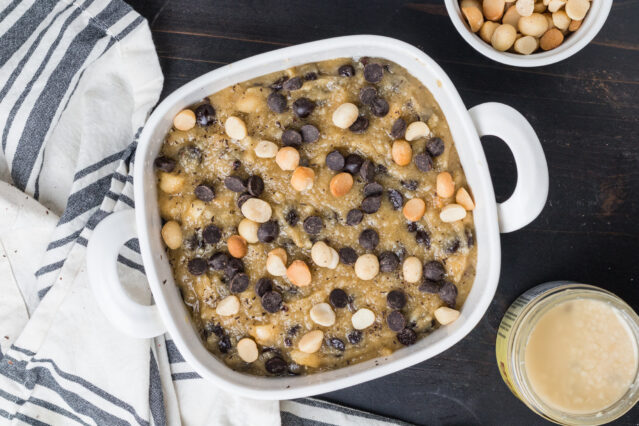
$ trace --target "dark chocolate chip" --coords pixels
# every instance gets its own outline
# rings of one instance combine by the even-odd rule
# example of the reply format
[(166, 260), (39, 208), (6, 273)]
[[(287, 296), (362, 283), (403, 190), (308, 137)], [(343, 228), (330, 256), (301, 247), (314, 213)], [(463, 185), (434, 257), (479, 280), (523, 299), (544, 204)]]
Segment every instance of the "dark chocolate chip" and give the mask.
[(296, 210), (294, 209), (290, 209), (286, 214), (286, 219), (287, 223), (291, 226), (295, 226), (298, 222), (299, 220), (299, 216)]
[(419, 287), (419, 291), (426, 293), (434, 294), (438, 294), (442, 286), (439, 282), (436, 282), (428, 279), (424, 279), (420, 285)]
[(364, 161), (362, 157), (357, 154), (349, 154), (345, 160), (344, 170), (349, 173), (354, 174), (358, 173)]
[(319, 139), (320, 133), (318, 129), (314, 125), (310, 124), (305, 124), (307, 125), (302, 126), (300, 130), (302, 137), (303, 142), (308, 143), (317, 141)]
[(218, 343), (218, 347), (221, 353), (227, 353), (232, 347), (232, 345), (230, 339), (228, 335), (224, 335), (219, 339)]
[(383, 192), (383, 186), (380, 184), (376, 182), (370, 182), (365, 185), (363, 189), (363, 195), (366, 197), (370, 196), (381, 195)]
[(231, 280), (229, 287), (231, 293), (240, 293), (244, 291), (248, 288), (249, 284), (249, 276), (244, 273), (237, 273)]
[(431, 171), (433, 168), (433, 161), (431, 157), (428, 153), (417, 154), (414, 158), (414, 164), (420, 171), (425, 172)]
[(190, 238), (186, 238), (183, 242), (184, 247), (188, 250), (195, 250), (199, 248), (203, 248), (204, 247), (204, 243), (200, 238), (199, 239), (197, 234), (193, 234)]
[(359, 236), (359, 244), (366, 250), (373, 251), (379, 243), (379, 236), (377, 232), (373, 229), (368, 228), (361, 232)]
[(301, 88), (303, 84), (302, 79), (299, 77), (293, 77), (286, 81), (282, 84), (282, 89), (289, 91), (297, 90)]
[(244, 180), (237, 176), (231, 175), (232, 176), (227, 176), (224, 181), (226, 188), (234, 192), (243, 192), (247, 189)]
[(387, 322), (388, 326), (392, 331), (399, 332), (404, 329), (406, 325), (406, 321), (404, 315), (400, 311), (396, 310), (390, 313), (387, 317)]
[(270, 109), (274, 112), (279, 114), (284, 112), (287, 108), (287, 101), (285, 96), (276, 92), (272, 92), (267, 98), (267, 104)]
[(285, 75), (284, 75), (272, 83), (269, 87), (274, 90), (277, 91), (282, 89), (283, 84), (289, 77)]
[(271, 279), (267, 278), (260, 278), (255, 285), (255, 293), (260, 297), (262, 297), (266, 292), (271, 291), (273, 287), (273, 283)]
[(232, 165), (232, 169), (235, 171), (236, 171), (240, 168), (242, 164), (241, 162), (242, 161), (235, 159)]
[(427, 142), (426, 148), (432, 157), (436, 157), (442, 154), (444, 154), (443, 153), (445, 149), (445, 145), (442, 139), (437, 137), (434, 137)]
[(338, 68), (338, 75), (344, 77), (351, 77), (355, 75), (355, 70), (353, 66), (351, 65), (343, 65)]
[(202, 201), (207, 202), (212, 201), (215, 197), (215, 193), (213, 187), (210, 185), (205, 184), (201, 184), (194, 189), (194, 193), (197, 198)]
[(173, 171), (175, 167), (176, 163), (176, 161), (170, 158), (163, 156), (159, 156), (161, 157), (157, 157), (154, 161), (154, 165), (156, 169), (169, 173)]
[(387, 167), (382, 164), (378, 164), (376, 167), (376, 173), (379, 175), (383, 175), (387, 174), (388, 170)]
[(390, 202), (393, 209), (396, 210), (400, 209), (403, 205), (403, 198), (402, 194), (398, 191), (394, 189), (389, 189), (388, 192), (388, 197)]
[(369, 121), (366, 117), (362, 116), (359, 116), (356, 120), (349, 128), (350, 131), (354, 133), (360, 134), (366, 131), (369, 125)]
[(211, 268), (215, 270), (221, 270), (225, 269), (228, 263), (229, 259), (229, 255), (223, 252), (216, 252), (209, 258), (208, 263)]
[(365, 66), (366, 65), (370, 62), (370, 58), (366, 56), (362, 57), (359, 60), (360, 63)]
[(331, 304), (334, 308), (345, 308), (348, 304), (348, 294), (343, 290), (339, 288), (332, 290), (329, 296), (329, 300)]
[(431, 242), (429, 234), (426, 231), (422, 230), (418, 230), (416, 233), (415, 237), (416, 241), (418, 244), (426, 246), (426, 248), (430, 248)]
[(312, 81), (317, 80), (318, 76), (316, 72), (309, 72), (304, 75), (304, 80), (307, 81)]
[(353, 330), (347, 334), (347, 339), (350, 343), (354, 345), (359, 343), (362, 339), (363, 333), (359, 330)]
[(334, 150), (327, 154), (325, 161), (326, 164), (329, 169), (335, 171), (340, 171), (344, 168), (345, 160), (342, 154), (338, 151)]
[(291, 146), (297, 148), (302, 144), (302, 138), (301, 134), (297, 131), (293, 129), (288, 129), (283, 132), (281, 139), (282, 146)]
[(214, 123), (215, 119), (216, 112), (212, 105), (206, 103), (197, 107), (195, 111), (196, 119), (197, 123), (201, 126), (207, 126)]
[(446, 272), (444, 267), (442, 263), (438, 261), (435, 260), (428, 262), (424, 265), (423, 272), (424, 277), (433, 281), (439, 281), (444, 278)]
[(312, 113), (315, 107), (315, 103), (309, 99), (302, 97), (293, 102), (293, 110), (296, 115), (301, 118), (305, 118)]
[(370, 105), (371, 111), (375, 116), (379, 117), (383, 117), (387, 115), (389, 111), (389, 105), (387, 101), (380, 97), (376, 97)]
[(320, 233), (323, 228), (323, 221), (320, 217), (316, 216), (310, 216), (303, 221), (303, 227), (304, 231), (311, 235), (315, 235)]
[(403, 139), (405, 135), (407, 124), (404, 119), (400, 117), (395, 120), (392, 126), (391, 131), (391, 136), (395, 139)]
[(395, 271), (399, 265), (399, 259), (397, 255), (391, 251), (383, 251), (379, 256), (379, 267), (381, 272), (387, 273)]
[(405, 346), (409, 346), (415, 343), (417, 339), (417, 335), (416, 334), (412, 329), (408, 328), (404, 328), (404, 329), (397, 333), (397, 338), (400, 343)]
[(189, 273), (196, 276), (201, 275), (205, 273), (207, 269), (207, 263), (204, 259), (200, 258), (196, 258), (189, 260), (188, 265), (187, 265)]
[(287, 370), (287, 363), (280, 357), (276, 356), (276, 357), (271, 358), (265, 362), (265, 367), (266, 371), (272, 374), (279, 375), (284, 374)]
[(360, 102), (365, 105), (371, 105), (376, 97), (377, 97), (377, 90), (375, 87), (369, 86), (365, 86), (360, 90), (359, 95)]
[(225, 279), (230, 280), (238, 273), (244, 272), (244, 265), (241, 259), (235, 258), (229, 258), (226, 266), (224, 271)]
[(222, 233), (219, 227), (215, 225), (207, 225), (202, 232), (202, 237), (205, 242), (209, 244), (215, 244), (220, 241), (222, 237)]
[(346, 265), (353, 265), (356, 261), (358, 257), (356, 252), (353, 248), (349, 247), (342, 247), (344, 248), (340, 248), (338, 252), (341, 263), (345, 264)]
[(402, 309), (406, 305), (407, 301), (405, 293), (401, 290), (396, 289), (391, 291), (387, 294), (387, 303), (390, 308), (395, 309)]
[(456, 253), (460, 247), (461, 243), (459, 239), (455, 238), (455, 239), (448, 243), (445, 248), (446, 253), (451, 254)]
[(364, 77), (367, 82), (374, 83), (381, 81), (383, 74), (383, 68), (380, 64), (376, 63), (369, 63), (365, 65), (363, 73), (364, 73)]
[(452, 282), (446, 281), (439, 290), (439, 296), (442, 301), (450, 308), (454, 308), (456, 304), (456, 299), (458, 294), (458, 290), (456, 286)]
[(240, 209), (244, 203), (245, 202), (249, 199), (252, 198), (254, 198), (251, 194), (247, 193), (243, 193), (237, 196), (237, 205)]
[(371, 196), (367, 197), (362, 201), (361, 205), (361, 209), (364, 213), (371, 214), (377, 212), (381, 206), (381, 198), (383, 197), (379, 196)]
[(259, 197), (262, 193), (264, 189), (264, 183), (261, 177), (256, 175), (253, 175), (248, 178), (247, 187), (249, 194), (255, 197)]
[(225, 333), (224, 329), (218, 324), (215, 324), (210, 322), (206, 324), (204, 328), (207, 333), (216, 335), (219, 338), (224, 337)]
[(369, 182), (373, 181), (375, 177), (376, 172), (376, 168), (374, 163), (369, 160), (366, 160), (361, 166), (359, 171), (360, 175), (364, 181)]
[(345, 349), (345, 345), (343, 341), (341, 339), (333, 337), (328, 339), (329, 345), (334, 348), (338, 350), (343, 352)]
[(285, 346), (290, 347), (292, 346), (292, 340), (289, 338), (287, 336), (284, 340), (284, 342)]
[(274, 313), (280, 310), (282, 302), (282, 298), (281, 294), (275, 291), (266, 291), (261, 298), (261, 303), (263, 307), (266, 311), (270, 313)]
[(413, 191), (417, 189), (418, 187), (418, 182), (415, 180), (410, 180), (406, 181), (402, 180), (401, 182), (400, 180), (401, 185), (407, 189)]
[(277, 221), (271, 220), (259, 225), (257, 235), (260, 242), (268, 243), (272, 242), (276, 239), (279, 234), (279, 226)]
[(358, 224), (362, 221), (363, 217), (363, 214), (361, 210), (357, 209), (352, 209), (347, 213), (346, 224), (350, 226), (354, 226)]
[(415, 222), (410, 222), (407, 224), (407, 228), (408, 232), (416, 232), (418, 229), (417, 223)]
[(301, 329), (301, 325), (297, 324), (287, 330), (287, 335), (291, 336), (295, 336), (300, 330)]

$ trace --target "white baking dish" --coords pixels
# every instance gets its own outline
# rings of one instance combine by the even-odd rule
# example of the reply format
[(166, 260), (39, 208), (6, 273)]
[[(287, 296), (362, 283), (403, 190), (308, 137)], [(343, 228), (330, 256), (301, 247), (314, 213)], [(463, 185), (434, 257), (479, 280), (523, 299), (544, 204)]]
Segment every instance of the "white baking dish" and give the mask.
[[(123, 332), (139, 337), (152, 337), (168, 331), (182, 355), (195, 371), (215, 385), (246, 396), (261, 399), (287, 399), (328, 392), (377, 378), (426, 360), (442, 352), (463, 338), (480, 320), (494, 296), (500, 272), (500, 232), (510, 232), (525, 226), (537, 216), (544, 206), (548, 189), (547, 165), (539, 140), (523, 116), (508, 106), (494, 103), (481, 104), (467, 111), (452, 83), (440, 67), (419, 49), (394, 39), (376, 36), (360, 35), (323, 40), (282, 49), (252, 57), (210, 72), (185, 85), (166, 98), (151, 115), (139, 139), (135, 162), (135, 209), (113, 214), (102, 221), (95, 230), (88, 247), (88, 269), (92, 287), (106, 316)], [(306, 63), (342, 57), (358, 58), (362, 56), (382, 57), (403, 66), (433, 93), (448, 121), (460, 158), (477, 205), (474, 215), (478, 248), (478, 262), (475, 282), (458, 320), (451, 325), (440, 328), (414, 345), (397, 351), (391, 355), (330, 372), (298, 377), (255, 377), (233, 371), (205, 349), (178, 292), (160, 235), (161, 223), (156, 195), (156, 183), (153, 162), (178, 111), (227, 86), (269, 73)], [(497, 204), (479, 135), (499, 135), (512, 150), (517, 165), (518, 181), (512, 197), (504, 203)], [(155, 305), (143, 306), (132, 300), (119, 282), (116, 271), (117, 252), (123, 243), (137, 236)]]

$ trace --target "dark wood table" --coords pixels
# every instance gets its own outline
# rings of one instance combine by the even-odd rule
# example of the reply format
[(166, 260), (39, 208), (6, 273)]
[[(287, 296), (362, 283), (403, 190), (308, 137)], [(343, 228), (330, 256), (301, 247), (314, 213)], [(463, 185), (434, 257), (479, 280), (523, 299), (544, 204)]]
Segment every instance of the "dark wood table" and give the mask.
[[(508, 305), (526, 289), (549, 280), (568, 279), (599, 285), (614, 292), (639, 310), (639, 233), (639, 0), (615, 0), (609, 19), (595, 40), (578, 54), (558, 64), (541, 68), (523, 69), (501, 65), (483, 57), (463, 41), (451, 23), (441, 0), (417, 2), (384, 0), (350, 1), (329, 0), (301, 1), (199, 0), (131, 0), (131, 4), (149, 21), (165, 77), (163, 97), (194, 78), (223, 65), (281, 47), (336, 36), (354, 34), (378, 34), (397, 38), (419, 47), (438, 62), (450, 76), (468, 107), (488, 101), (504, 102), (516, 108), (529, 119), (542, 141), (550, 170), (550, 189), (548, 203), (540, 216), (525, 229), (502, 236), (502, 271), (497, 295), (482, 321), (463, 341), (441, 355), (406, 370), (367, 383), (321, 396), (322, 398), (418, 424), (519, 424), (524, 425), (545, 423), (511, 394), (500, 378), (495, 362), (494, 347), (497, 328)], [(503, 143), (495, 138), (483, 138), (498, 201), (506, 200), (515, 187), (516, 176), (513, 157)], [(617, 423), (639, 425), (639, 405)]]

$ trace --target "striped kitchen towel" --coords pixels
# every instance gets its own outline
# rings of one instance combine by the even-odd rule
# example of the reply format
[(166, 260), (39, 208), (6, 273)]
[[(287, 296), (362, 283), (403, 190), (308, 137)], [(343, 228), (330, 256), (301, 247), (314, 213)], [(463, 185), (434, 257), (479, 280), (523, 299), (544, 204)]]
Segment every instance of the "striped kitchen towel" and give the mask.
[[(168, 334), (154, 339), (134, 339), (121, 334), (108, 323), (88, 287), (85, 265), (85, 247), (97, 223), (114, 211), (133, 208), (133, 163), (137, 136), (161, 92), (163, 79), (147, 22), (121, 0), (0, 0), (0, 267), (0, 423), (53, 424), (138, 424), (142, 425), (205, 424), (370, 424), (398, 423), (380, 417), (314, 399), (281, 402), (255, 401), (225, 393), (199, 377), (185, 362)], [(138, 300), (151, 301), (136, 239), (123, 246), (119, 258), (121, 277)]]

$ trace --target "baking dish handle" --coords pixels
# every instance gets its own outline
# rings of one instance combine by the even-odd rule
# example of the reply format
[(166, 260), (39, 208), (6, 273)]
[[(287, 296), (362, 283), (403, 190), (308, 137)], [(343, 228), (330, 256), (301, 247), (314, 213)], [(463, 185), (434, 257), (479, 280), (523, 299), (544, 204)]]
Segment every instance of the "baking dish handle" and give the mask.
[(143, 305), (132, 299), (120, 281), (117, 270), (118, 254), (121, 247), (128, 241), (137, 236), (134, 210), (129, 209), (113, 213), (101, 221), (95, 229), (87, 247), (87, 267), (90, 285), (101, 310), (114, 326), (124, 333), (134, 337), (147, 338), (158, 336), (165, 332), (165, 328), (156, 305)]
[(511, 107), (500, 103), (484, 103), (470, 109), (469, 113), (480, 136), (492, 135), (501, 138), (511, 150), (515, 160), (518, 175), (515, 190), (509, 199), (502, 203), (498, 204), (498, 216), (500, 232), (505, 233), (517, 230), (532, 222), (540, 213), (545, 205), (548, 193), (549, 181), (548, 169), (545, 156), (540, 141), (532, 127), (523, 115)]

